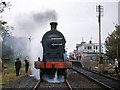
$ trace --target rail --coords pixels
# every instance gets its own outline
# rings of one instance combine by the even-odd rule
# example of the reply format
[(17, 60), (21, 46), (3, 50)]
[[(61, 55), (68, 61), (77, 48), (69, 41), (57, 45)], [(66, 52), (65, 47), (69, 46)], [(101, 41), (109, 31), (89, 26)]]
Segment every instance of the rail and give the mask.
[(98, 73), (96, 73), (86, 70), (82, 68), (80, 68), (73, 66), (73, 70), (78, 71), (76, 72), (80, 73), (85, 76), (91, 79), (101, 85), (105, 87), (106, 88), (114, 90), (115, 89), (120, 89), (119, 84), (120, 86), (120, 81), (106, 76), (102, 75)]
[[(67, 81), (69, 80), (65, 80), (66, 86), (67, 86), (69, 90), (73, 90), (69, 82)], [(37, 89), (39, 86), (41, 82), (40, 79), (34, 87), (33, 90), (37, 90)], [(53, 84), (55, 84), (54, 82)]]
[(66, 82), (66, 83), (69, 89), (69, 90), (73, 90), (69, 82), (68, 81), (67, 79)]
[(39, 85), (41, 81), (42, 80), (39, 80), (33, 89), (33, 90), (37, 90), (37, 88)]

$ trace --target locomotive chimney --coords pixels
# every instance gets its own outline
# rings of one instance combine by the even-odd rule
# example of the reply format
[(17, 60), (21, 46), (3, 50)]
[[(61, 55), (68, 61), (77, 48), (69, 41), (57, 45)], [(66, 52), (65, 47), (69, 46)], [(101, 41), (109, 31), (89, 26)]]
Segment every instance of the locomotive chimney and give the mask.
[(56, 30), (56, 28), (58, 24), (57, 22), (52, 22), (50, 23), (51, 27), (51, 30)]

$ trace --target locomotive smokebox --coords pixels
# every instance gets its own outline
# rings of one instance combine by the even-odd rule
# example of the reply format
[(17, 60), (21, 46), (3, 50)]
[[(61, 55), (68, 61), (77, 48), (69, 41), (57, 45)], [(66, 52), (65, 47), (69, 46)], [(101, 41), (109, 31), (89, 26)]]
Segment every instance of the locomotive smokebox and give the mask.
[(56, 30), (56, 28), (58, 24), (57, 22), (52, 22), (50, 23), (51, 27), (51, 30)]

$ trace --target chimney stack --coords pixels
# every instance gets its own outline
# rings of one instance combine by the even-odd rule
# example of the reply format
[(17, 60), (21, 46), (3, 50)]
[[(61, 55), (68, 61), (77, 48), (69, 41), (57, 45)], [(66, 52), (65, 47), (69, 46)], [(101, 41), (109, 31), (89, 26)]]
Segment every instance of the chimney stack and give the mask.
[(58, 24), (57, 22), (52, 22), (50, 23), (51, 27), (51, 30), (58, 30), (56, 28)]

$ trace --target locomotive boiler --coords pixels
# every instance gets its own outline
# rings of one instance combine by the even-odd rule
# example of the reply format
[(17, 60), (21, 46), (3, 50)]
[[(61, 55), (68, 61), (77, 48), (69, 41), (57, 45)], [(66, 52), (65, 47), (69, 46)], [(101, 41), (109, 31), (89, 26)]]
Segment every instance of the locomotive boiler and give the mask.
[(72, 63), (67, 60), (66, 61), (65, 45), (66, 41), (65, 38), (61, 32), (56, 29), (57, 25), (57, 22), (52, 22), (50, 24), (51, 26), (51, 30), (47, 32), (43, 35), (42, 41), (41, 41), (43, 49), (43, 57), (42, 61), (36, 61), (34, 62), (34, 66), (36, 69), (40, 69), (40, 75), (42, 79), (42, 76), (47, 74), (48, 75), (53, 75), (54, 77), (56, 70), (57, 72), (57, 74), (60, 75), (64, 75), (66, 79), (66, 71), (68, 68), (72, 68)]

